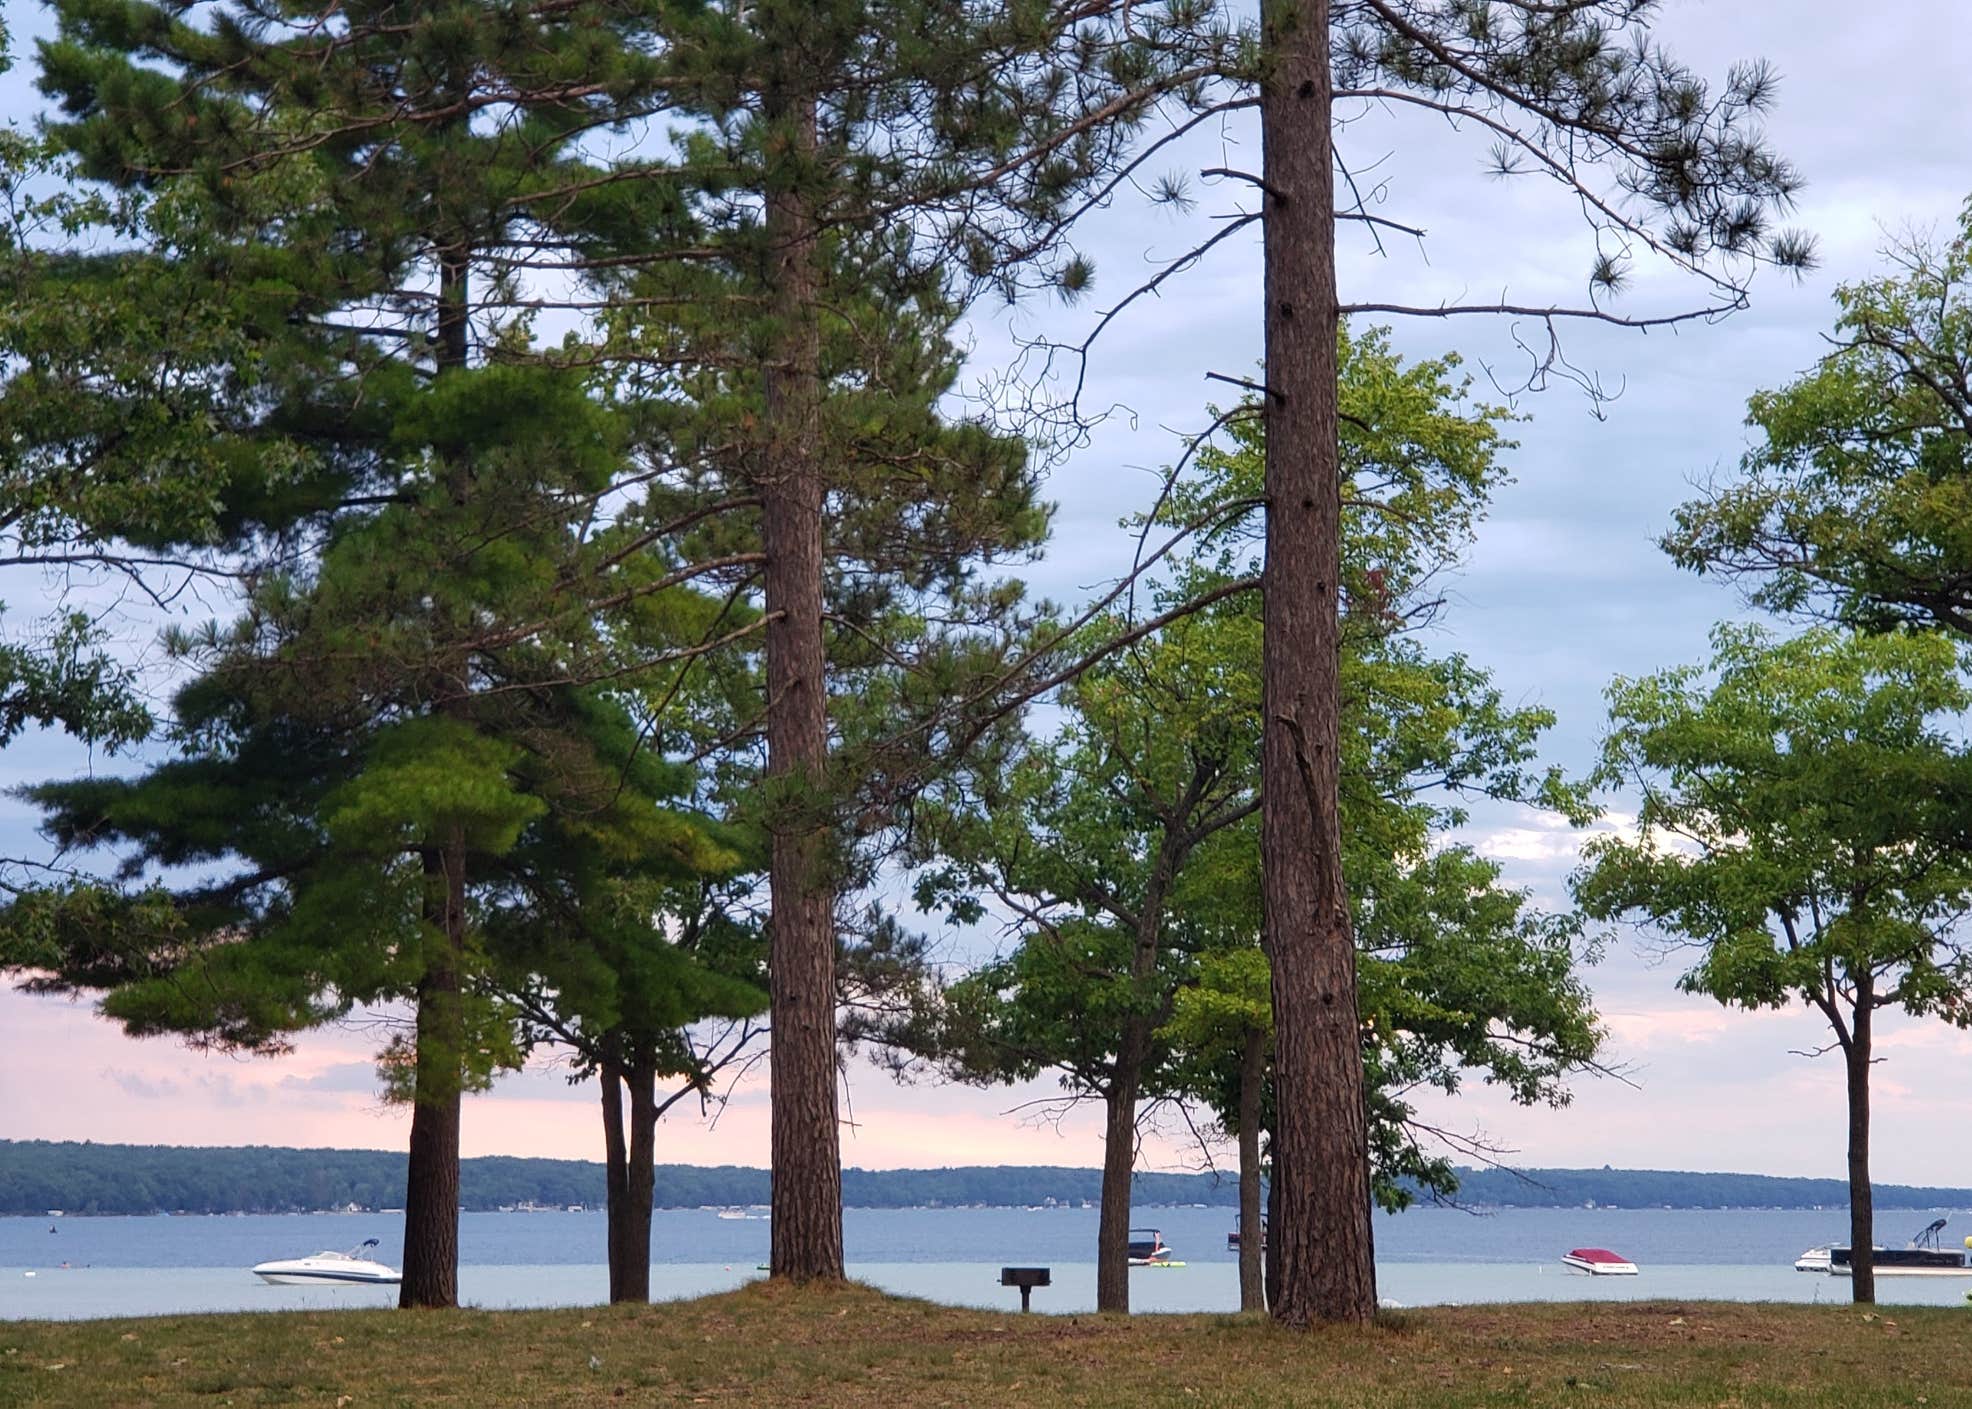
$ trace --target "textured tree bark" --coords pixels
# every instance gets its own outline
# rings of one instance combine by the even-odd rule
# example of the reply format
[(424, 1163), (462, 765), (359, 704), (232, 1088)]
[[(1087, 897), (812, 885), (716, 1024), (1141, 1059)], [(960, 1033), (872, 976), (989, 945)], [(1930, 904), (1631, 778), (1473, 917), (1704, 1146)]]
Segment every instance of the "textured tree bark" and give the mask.
[(1241, 1311), (1250, 1312), (1264, 1311), (1267, 1305), (1263, 1271), (1266, 1240), (1262, 1211), (1260, 1142), (1266, 1063), (1266, 1033), (1249, 1028), (1243, 1045), (1238, 1114), (1239, 1220), (1240, 1237), (1239, 1275)]
[(400, 1308), (457, 1306), (458, 1218), (460, 1184), (461, 1072), (465, 1041), (462, 977), (465, 929), (465, 844), (456, 833), (445, 846), (428, 850), (425, 857), (427, 930), (425, 970), (417, 985), (414, 1111), (409, 1146)]
[(1261, 0), (1266, 73), (1261, 90), (1265, 186), (1266, 560), (1264, 579), (1262, 868), (1264, 931), (1271, 941), (1277, 1114), (1274, 1180), (1281, 1206), (1269, 1233), (1281, 1261), (1274, 1315), (1286, 1325), (1367, 1321), (1376, 1306), (1354, 941), (1342, 871), (1338, 798), (1340, 473), (1337, 433), (1337, 335), (1328, 0)]
[(1869, 1073), (1873, 1044), (1873, 994), (1866, 975), (1858, 980), (1849, 1042), (1844, 1051), (1847, 1072), (1848, 1124), (1847, 1164), (1849, 1187), (1852, 1302), (1871, 1305), (1876, 1301), (1874, 1270), (1873, 1189), (1870, 1174), (1870, 1100)]
[(823, 625), (823, 482), (819, 457), (821, 411), (818, 238), (804, 190), (818, 137), (814, 96), (774, 88), (768, 92), (768, 112), (787, 148), (776, 165), (782, 177), (766, 194), (766, 229), (776, 344), (766, 370), (764, 405), (768, 448), (759, 472), (765, 571), (768, 775), (780, 796), (775, 806), (770, 864), (771, 1273), (798, 1282), (843, 1277), (840, 1156), (837, 1111), (834, 892), (826, 817), (819, 803), (827, 787), (828, 750)]
[(603, 1061), (599, 1069), (605, 1145), (606, 1205), (610, 1299), (612, 1303), (623, 1299), (625, 1231), (625, 1217), (628, 1201), (628, 1167), (622, 1096), (624, 1072), (616, 1061)]
[[(1280, 1285), (1280, 1261), (1278, 1240), (1270, 1235), (1263, 1246), (1263, 1259), (1267, 1299), (1270, 1307), (1278, 1301)], [(1273, 1175), (1267, 1186), (1267, 1222), (1270, 1229), (1278, 1226), (1280, 1206), (1280, 1184), (1277, 1158)]]
[(626, 1072), (630, 1099), (630, 1130), (621, 1250), (623, 1273), (621, 1293), (612, 1292), (612, 1301), (646, 1302), (650, 1300), (650, 1245), (654, 1196), (654, 1158), (657, 1115), (655, 1104), (655, 1070), (646, 1063), (633, 1063)]
[(1097, 1311), (1129, 1313), (1128, 1231), (1131, 1217), (1138, 1084), (1134, 1072), (1126, 1079), (1120, 1075), (1107, 1094), (1104, 1161), (1099, 1203)]

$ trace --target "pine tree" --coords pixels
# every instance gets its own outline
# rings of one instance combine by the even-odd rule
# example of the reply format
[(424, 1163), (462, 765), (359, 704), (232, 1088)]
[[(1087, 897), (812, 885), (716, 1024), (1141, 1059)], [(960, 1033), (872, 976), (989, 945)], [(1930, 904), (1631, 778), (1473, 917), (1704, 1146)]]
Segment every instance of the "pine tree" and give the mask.
[(761, 607), (766, 778), (761, 822), (770, 838), (773, 1134), (773, 1272), (798, 1280), (842, 1276), (834, 972), (846, 900), (952, 740), (963, 746), (991, 724), (969, 716), (1009, 672), (1024, 630), (1018, 594), (983, 574), (1032, 550), (1046, 526), (1026, 448), (988, 425), (947, 420), (942, 403), (957, 383), (951, 329), (972, 298), (1040, 285), (1079, 292), (1089, 270), (1059, 239), (1079, 205), (1098, 199), (1156, 96), (1211, 74), (1225, 37), (1183, 5), (1149, 15), (1126, 3), (994, 5), (970, 0), (882, 0), (836, 6), (766, 0), (737, 11), (667, 9), (653, 23), (675, 65), (674, 110), (697, 117), (650, 173), (696, 221), (688, 236), (623, 264), (591, 270), (611, 292), (626, 387), (651, 410), (651, 457), (663, 491), (650, 496), (650, 533), (681, 524), (680, 559), (731, 569), (732, 590)]
[[(1273, 1313), (1286, 1324), (1368, 1320), (1376, 1308), (1359, 1005), (1339, 814), (1341, 487), (1337, 446), (1336, 324), (1348, 314), (1439, 316), (1491, 312), (1556, 325), (1577, 317), (1641, 327), (1716, 317), (1746, 305), (1745, 274), (1761, 261), (1800, 268), (1813, 258), (1810, 242), (1773, 224), (1800, 184), (1798, 174), (1765, 146), (1757, 122), (1774, 97), (1774, 75), (1764, 65), (1739, 66), (1717, 92), (1650, 41), (1647, 28), (1657, 0), (1594, 0), (1557, 6), (1534, 0), (1262, 0), (1254, 61), (1239, 90), (1258, 94), (1263, 153), (1260, 172), (1238, 174), (1259, 190), (1265, 245), (1264, 306), (1268, 529), (1263, 839), (1266, 940), (1272, 961), (1279, 1105), (1273, 1243), (1282, 1278)], [(1694, 309), (1627, 315), (1605, 305), (1629, 274), (1623, 258), (1604, 253), (1588, 272), (1590, 296), (1576, 307), (1340, 301), (1334, 272), (1338, 223), (1419, 233), (1421, 221), (1369, 210), (1355, 188), (1351, 151), (1357, 121), (1394, 107), (1433, 113), (1484, 137), (1496, 172), (1549, 177), (1574, 196), (1590, 227), (1696, 276), (1708, 294)], [(1570, 371), (1556, 337), (1531, 370), (1530, 385)]]
[[(530, 323), (554, 297), (529, 286), (529, 272), (606, 254), (621, 231), (646, 235), (660, 214), (624, 215), (638, 188), (611, 186), (584, 149), (597, 131), (625, 121), (624, 98), (645, 91), (657, 61), (621, 39), (622, 7), (604, 3), (496, 11), (478, 3), (360, 4), (321, 14), (224, 5), (192, 14), (170, 4), (106, 8), (80, 0), (59, 7), (59, 36), (42, 48), (43, 87), (62, 107), (54, 138), (108, 194), (105, 222), (130, 201), (150, 201), (149, 242), (56, 265), (35, 291), (44, 301), (109, 281), (143, 312), (154, 285), (200, 315), (186, 344), (140, 320), (134, 354), (70, 385), (43, 452), (56, 467), (141, 465), (161, 449), (219, 471), (191, 488), (214, 509), (207, 524), (159, 529), (159, 539), (215, 545), (238, 555), (253, 598), (241, 628), (188, 643), (219, 693), (243, 701), (241, 728), (313, 728), (350, 776), (317, 782), (357, 788), (372, 820), (395, 815), (422, 874), (411, 1196), (407, 1208), (406, 1304), (448, 1304), (455, 1296), (458, 1089), (467, 1039), (466, 948), (470, 857), (503, 852), (526, 816), (508, 813), (516, 745), (471, 713), (482, 686), (499, 707), (627, 663), (603, 649), (590, 617), (665, 590), (643, 554), (613, 555), (595, 507), (608, 501), (620, 461), (580, 377), (534, 364)], [(417, 761), (420, 746), (454, 760), (461, 772), (449, 779)], [(99, 536), (131, 533), (114, 508), (93, 514)]]
[(656, 1128), (669, 1109), (692, 1096), (709, 1105), (719, 1096), (714, 1084), (752, 1060), (765, 1030), (755, 1017), (766, 1007), (764, 944), (743, 909), (758, 880), (757, 840), (741, 829), (696, 821), (714, 851), (693, 845), (682, 858), (679, 842), (692, 842), (669, 810), (694, 781), (641, 743), (627, 711), (588, 709), (607, 741), (604, 768), (580, 756), (555, 765), (566, 798), (549, 824), (531, 829), (514, 852), (501, 859), (486, 922), (490, 986), (517, 1015), (525, 1048), (558, 1047), (569, 1053), (577, 1076), (598, 1078), (604, 1127), (610, 1300), (649, 1301)]
[[(588, 3), (496, 12), (474, 2), (341, 6), (328, 16), (224, 7), (190, 16), (165, 5), (108, 13), (76, 0), (43, 58), (49, 85), (76, 118), (61, 134), (90, 175), (142, 189), (182, 181), (198, 196), (198, 224), (235, 234), (202, 276), (248, 347), (192, 360), (194, 406), (163, 408), (183, 442), (249, 447), (255, 469), (230, 490), (234, 531), (297, 536), (395, 495), (392, 458), (375, 454), (405, 399), (424, 385), (525, 345), (526, 324), (500, 312), (542, 309), (679, 314), (677, 325), (576, 356), (618, 366), (740, 373), (741, 387), (692, 386), (702, 404), (737, 419), (683, 452), (695, 473), (707, 451), (729, 451), (714, 471), (736, 490), (663, 517), (654, 492), (640, 517), (646, 548), (738, 512), (740, 552), (670, 556), (682, 578), (762, 580), (771, 824), (779, 1189), (775, 1268), (799, 1277), (840, 1275), (831, 971), (837, 906), (854, 869), (833, 826), (846, 810), (870, 815), (851, 832), (880, 831), (929, 754), (928, 731), (905, 729), (899, 767), (829, 770), (823, 603), (823, 506), (861, 499), (843, 518), (904, 568), (841, 572), (839, 599), (884, 622), (909, 617), (880, 580), (965, 608), (892, 693), (924, 699), (985, 672), (967, 635), (1014, 610), (1010, 595), (966, 582), (969, 560), (1030, 545), (1042, 522), (1018, 451), (985, 434), (937, 432), (931, 405), (951, 383), (950, 302), (987, 284), (1012, 293), (1031, 278), (1079, 289), (1087, 266), (1049, 253), (1075, 202), (1090, 195), (1156, 93), (1209, 74), (1216, 31), (1197, 47), (1187, 14), (1145, 23), (1130, 4), (993, 6), (943, 1), (829, 9), (769, 2), (742, 11)], [(676, 131), (677, 151), (600, 170), (584, 162), (591, 134), (611, 128), (651, 141)], [(826, 434), (846, 423), (873, 451), (841, 454)], [(930, 327), (929, 356), (879, 349)], [(475, 467), (452, 461), (453, 491), (469, 499)], [(906, 371), (903, 394), (890, 399), (878, 376)], [(276, 447), (286, 454), (278, 475), (257, 475)], [(238, 397), (236, 366), (250, 369), (254, 395)], [(826, 299), (855, 288), (850, 319)], [(928, 485), (946, 510), (918, 512)], [(851, 653), (884, 654), (882, 634)]]
[[(677, 811), (678, 769), (645, 759), (621, 709), (553, 687), (483, 695), (443, 716), (417, 715), (342, 729), (239, 690), (223, 669), (191, 686), (179, 700), (181, 756), (134, 780), (86, 780), (31, 790), (64, 848), (114, 847), (123, 853), (124, 890), (91, 884), (25, 895), (8, 909), (9, 929), (44, 935), (53, 959), (38, 988), (103, 992), (102, 1009), (134, 1035), (177, 1034), (220, 1048), (276, 1053), (296, 1032), (393, 999), (416, 1001), (416, 1039), (396, 1038), (379, 1057), (386, 1083), (454, 1153), (459, 1097), (523, 1058), (542, 983), (562, 984), (558, 1023), (589, 1014), (612, 1026), (623, 1065), (646, 1095), (672, 1032), (711, 1013), (746, 1014), (758, 1004), (740, 951), (707, 966), (696, 957), (716, 944), (677, 945), (651, 925), (653, 897), (690, 887), (733, 861), (696, 817)], [(409, 1189), (424, 1192), (424, 1218), (407, 1201), (406, 1276), (423, 1278), (421, 1298), (456, 1293), (456, 1160), (413, 1148)], [(628, 1294), (640, 1275), (647, 1295), (650, 1134), (657, 1113), (636, 1113), (644, 1194), (641, 1263), (625, 1253), (638, 1225), (630, 1205), (612, 1203), (612, 1261)], [(208, 883), (167, 888), (158, 875), (188, 863), (217, 873)], [(453, 981), (434, 998), (433, 971)]]

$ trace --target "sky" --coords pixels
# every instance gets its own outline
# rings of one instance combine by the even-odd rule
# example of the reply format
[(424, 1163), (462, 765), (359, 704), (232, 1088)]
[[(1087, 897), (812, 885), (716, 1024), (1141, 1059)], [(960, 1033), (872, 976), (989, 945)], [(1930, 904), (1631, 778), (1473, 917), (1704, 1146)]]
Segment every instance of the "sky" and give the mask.
[[(1837, 283), (1870, 274), (1887, 239), (1951, 230), (1972, 183), (1963, 135), (1972, 129), (1972, 31), (1949, 0), (1797, 0), (1784, 4), (1667, 0), (1655, 33), (1668, 48), (1710, 77), (1736, 59), (1769, 58), (1783, 79), (1768, 134), (1808, 179), (1793, 220), (1819, 237), (1821, 266), (1802, 280), (1763, 273), (1751, 308), (1723, 323), (1644, 334), (1588, 325), (1567, 332), (1569, 358), (1621, 393), (1600, 408), (1566, 385), (1519, 398), (1511, 474), (1451, 590), (1436, 642), (1490, 668), (1509, 701), (1544, 704), (1559, 715), (1545, 756), (1578, 774), (1593, 761), (1608, 680), (1703, 659), (1709, 626), (1746, 610), (1729, 588), (1677, 571), (1653, 544), (1696, 481), (1731, 473), (1744, 447), (1747, 395), (1786, 380), (1817, 357)], [(1825, 1042), (1819, 1020), (1800, 1010), (1750, 1015), (1675, 991), (1681, 961), (1655, 937), (1618, 929), (1589, 975), (1622, 1078), (1582, 1078), (1566, 1108), (1521, 1110), (1480, 1086), (1426, 1106), (1433, 1123), (1483, 1137), (1519, 1166), (1611, 1165), (1836, 1176), (1846, 1141), (1839, 1061), (1799, 1056)], [(312, 1033), (278, 1062), (199, 1054), (167, 1041), (132, 1042), (77, 1004), (0, 993), (0, 1138), (401, 1148), (409, 1116), (380, 1102), (370, 1060), (374, 1031)], [(1231, 242), (1127, 313), (1095, 351), (1086, 404), (1116, 408), (1046, 486), (1058, 507), (1049, 555), (1026, 574), (1037, 592), (1068, 602), (1099, 589), (1127, 565), (1130, 546), (1116, 521), (1155, 493), (1156, 475), (1229, 390), (1205, 374), (1251, 375), (1258, 361), (1259, 247)], [(1576, 215), (1551, 186), (1484, 176), (1485, 143), (1439, 125), (1372, 113), (1350, 133), (1352, 161), (1374, 164), (1383, 215), (1427, 228), (1423, 248), (1392, 241), (1381, 256), (1345, 232), (1339, 270), (1345, 301), (1579, 303), (1591, 247)], [(844, 1161), (864, 1168), (969, 1163), (1099, 1164), (1100, 1123), (1088, 1113), (1053, 1122), (1019, 1108), (1050, 1088), (990, 1091), (906, 1084), (854, 1066), (847, 1090)], [(1972, 1184), (1972, 1036), (1929, 1021), (1890, 1020), (1875, 1075), (1875, 1174), (1882, 1181)], [(1118, 207), (1077, 236), (1097, 266), (1097, 285), (1082, 307), (983, 315), (972, 330), (979, 376), (1001, 363), (1017, 336), (1074, 334), (1239, 197), (1192, 178), (1200, 206), (1189, 219)], [(468, 1101), (465, 1152), (597, 1158), (594, 1089), (543, 1065)], [(1481, 813), (1462, 839), (1503, 862), (1508, 880), (1558, 908), (1583, 834), (1528, 808)], [(660, 1131), (659, 1160), (764, 1165), (768, 1141), (765, 1085), (747, 1084), (711, 1124), (681, 1110)], [(1511, 323), (1476, 318), (1396, 323), (1395, 344), (1413, 357), (1458, 351), (1476, 375), (1510, 385), (1524, 368)], [(0, 756), (0, 780), (11, 784), (93, 766), (67, 742), (40, 737)], [(1238, 125), (1193, 142), (1162, 171), (1257, 163), (1257, 134)], [(1689, 305), (1697, 289), (1645, 267), (1619, 306), (1639, 313)], [(1196, 1168), (1207, 1156), (1179, 1130), (1146, 1138), (1145, 1165)], [(0, 798), (0, 844), (12, 853), (33, 846), (31, 813)], [(0, 101), (11, 116), (27, 111), (23, 72), (0, 77)], [(1603, 826), (1623, 825), (1625, 799), (1612, 796)], [(28, 614), (22, 589), (6, 585), (13, 614)]]

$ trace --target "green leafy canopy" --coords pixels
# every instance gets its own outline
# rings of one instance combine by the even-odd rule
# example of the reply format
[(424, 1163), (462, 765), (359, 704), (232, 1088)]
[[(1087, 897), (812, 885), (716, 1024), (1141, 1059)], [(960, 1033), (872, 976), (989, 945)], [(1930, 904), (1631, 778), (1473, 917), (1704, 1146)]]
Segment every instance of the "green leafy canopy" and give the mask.
[(1599, 918), (1633, 917), (1698, 950), (1681, 985), (1742, 1007), (1780, 1007), (1792, 1002), (1890, 1004), (1966, 1024), (1972, 969), (1957, 933), (1972, 904), (1972, 859), (1963, 846), (1961, 797), (1972, 782), (1972, 763), (1951, 726), (1972, 701), (1958, 647), (1932, 635), (1851, 636), (1823, 628), (1781, 640), (1759, 627), (1718, 627), (1709, 673), (1687, 668), (1611, 685), (1611, 723), (1596, 781), (1636, 790), (1642, 797), (1633, 835), (1602, 835), (1589, 842), (1574, 887), (1582, 907)]

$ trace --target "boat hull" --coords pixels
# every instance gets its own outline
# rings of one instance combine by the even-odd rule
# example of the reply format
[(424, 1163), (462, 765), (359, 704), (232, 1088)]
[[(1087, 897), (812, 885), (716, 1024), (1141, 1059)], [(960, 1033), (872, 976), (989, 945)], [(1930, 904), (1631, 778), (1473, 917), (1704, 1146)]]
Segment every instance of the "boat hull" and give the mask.
[[(1878, 1277), (1972, 1277), (1972, 1263), (1965, 1254), (1954, 1250), (1918, 1247), (1894, 1249), (1875, 1249), (1873, 1253), (1873, 1272)], [(1832, 1275), (1845, 1277), (1854, 1275), (1850, 1248), (1838, 1246), (1832, 1249), (1829, 1271)]]
[(348, 1274), (285, 1272), (261, 1272), (256, 1270), (256, 1274), (265, 1282), (274, 1285), (341, 1285), (378, 1286), (397, 1285), (401, 1283), (401, 1275), (371, 1276)]

